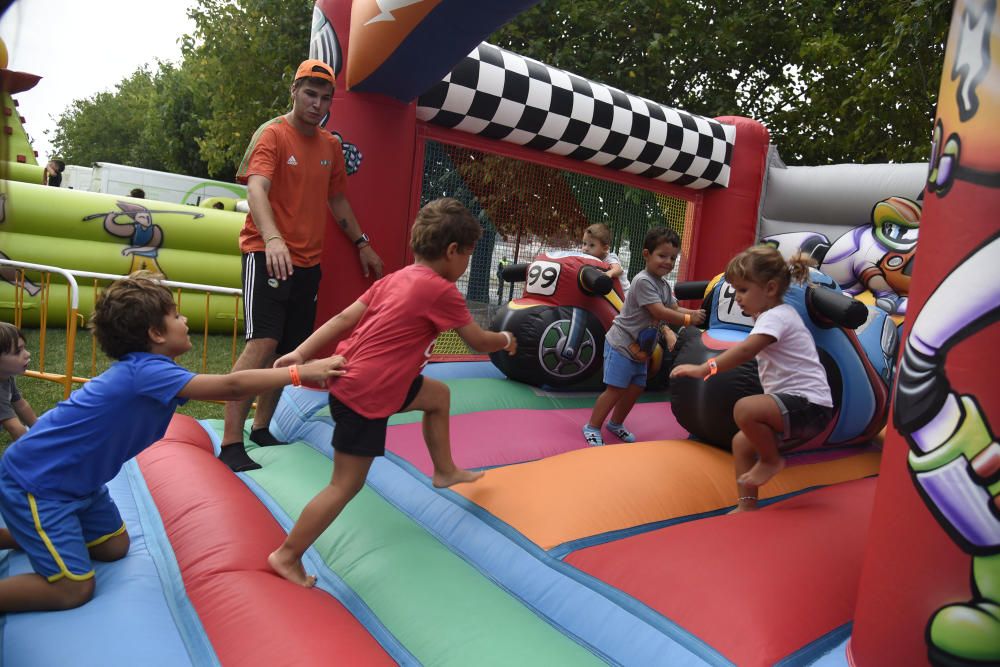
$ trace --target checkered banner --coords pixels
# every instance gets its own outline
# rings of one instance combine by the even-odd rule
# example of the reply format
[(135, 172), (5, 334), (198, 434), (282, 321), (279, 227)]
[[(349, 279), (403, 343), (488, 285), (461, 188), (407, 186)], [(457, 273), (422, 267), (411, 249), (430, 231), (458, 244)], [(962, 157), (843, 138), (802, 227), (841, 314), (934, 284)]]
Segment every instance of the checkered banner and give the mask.
[(736, 128), (711, 119), (679, 111), (560, 70), (483, 42), (441, 81), (418, 99), (417, 117), (428, 122), (569, 157), (671, 183), (699, 189), (713, 185), (728, 186)]

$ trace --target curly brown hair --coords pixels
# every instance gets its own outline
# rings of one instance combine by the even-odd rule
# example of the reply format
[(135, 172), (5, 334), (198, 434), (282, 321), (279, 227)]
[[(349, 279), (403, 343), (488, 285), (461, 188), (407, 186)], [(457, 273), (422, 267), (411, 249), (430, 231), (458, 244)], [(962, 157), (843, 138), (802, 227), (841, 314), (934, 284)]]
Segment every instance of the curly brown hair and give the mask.
[(101, 348), (108, 357), (118, 359), (132, 352), (148, 352), (151, 347), (149, 329), (162, 330), (165, 318), (176, 309), (170, 290), (159, 282), (162, 276), (146, 271), (138, 271), (113, 283), (98, 294), (90, 321), (90, 325)]
[(451, 243), (457, 243), (459, 250), (468, 251), (474, 248), (482, 233), (480, 223), (461, 202), (453, 198), (441, 198), (427, 203), (419, 212), (411, 231), (411, 247), (416, 257), (428, 260), (434, 260), (443, 257)]
[(773, 279), (777, 283), (779, 296), (783, 296), (793, 280), (798, 283), (807, 282), (809, 275), (809, 268), (818, 265), (814, 259), (803, 253), (797, 253), (790, 259), (786, 261), (779, 251), (768, 245), (755, 245), (732, 258), (726, 268), (725, 277), (727, 281), (741, 280), (760, 285), (764, 285)]

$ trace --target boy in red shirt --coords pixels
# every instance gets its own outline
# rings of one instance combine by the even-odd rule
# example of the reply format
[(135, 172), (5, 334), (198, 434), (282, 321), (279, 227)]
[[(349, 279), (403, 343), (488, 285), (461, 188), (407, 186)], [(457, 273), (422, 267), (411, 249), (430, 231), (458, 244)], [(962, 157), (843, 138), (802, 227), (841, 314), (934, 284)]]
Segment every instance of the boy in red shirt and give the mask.
[(353, 304), (325, 323), (295, 350), (275, 361), (276, 366), (289, 366), (317, 356), (326, 345), (349, 335), (337, 345), (337, 354), (346, 358), (344, 375), (329, 383), (331, 413), (336, 423), (333, 437), (334, 467), (331, 482), (307, 504), (283, 544), (268, 557), (269, 564), (281, 576), (306, 587), (315, 585), (315, 576), (305, 574), (301, 556), (363, 487), (374, 457), (383, 455), (388, 417), (400, 411), (423, 410), (423, 432), (434, 466), (433, 485), (440, 488), (478, 480), (485, 473), (458, 469), (451, 456), (449, 432), (450, 395), (446, 384), (419, 374), (430, 357), (438, 333), (452, 328), (474, 351), (491, 352), (503, 349), (514, 355), (517, 344), (510, 332), (488, 332), (473, 321), (464, 299), (454, 284), (465, 272), (482, 229), (473, 215), (457, 200), (444, 197), (421, 208), (410, 234), (415, 263), (379, 280)]

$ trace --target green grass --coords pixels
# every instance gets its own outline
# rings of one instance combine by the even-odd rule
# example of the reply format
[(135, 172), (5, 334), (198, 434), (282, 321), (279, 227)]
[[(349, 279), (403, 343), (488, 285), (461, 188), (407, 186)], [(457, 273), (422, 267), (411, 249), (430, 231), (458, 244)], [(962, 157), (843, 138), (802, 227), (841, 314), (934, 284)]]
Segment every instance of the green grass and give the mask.
[[(229, 373), (233, 362), (232, 349), (232, 337), (227, 335), (209, 335), (207, 356), (204, 369), (202, 363), (203, 336), (191, 334), (193, 349), (177, 359), (178, 363), (195, 372), (215, 374)], [(39, 416), (57, 404), (63, 397), (63, 385), (46, 380), (21, 376), (15, 380), (22, 396), (28, 401)], [(81, 377), (92, 377), (104, 371), (113, 362), (98, 349), (96, 353), (96, 364), (92, 355), (93, 335), (88, 331), (78, 331), (75, 348), (74, 375)], [(49, 373), (64, 373), (66, 361), (66, 332), (61, 328), (47, 330), (45, 345), (45, 371)], [(176, 411), (199, 419), (222, 419), (224, 405), (217, 403), (190, 401)], [(25, 330), (27, 345), (32, 355), (30, 370), (42, 371), (39, 345), (40, 339), (38, 330)], [(0, 428), (0, 455), (12, 441), (7, 432)], [(241, 335), (237, 341), (236, 355), (242, 351), (243, 340)]]

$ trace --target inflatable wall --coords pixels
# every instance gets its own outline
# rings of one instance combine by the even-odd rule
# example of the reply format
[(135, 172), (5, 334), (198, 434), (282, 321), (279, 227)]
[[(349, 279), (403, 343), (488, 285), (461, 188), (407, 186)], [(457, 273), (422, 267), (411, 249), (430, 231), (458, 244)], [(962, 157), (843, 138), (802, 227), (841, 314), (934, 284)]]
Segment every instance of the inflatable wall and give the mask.
[(905, 340), (870, 530), (850, 651), (853, 664), (863, 667), (891, 664), (983, 665), (1000, 663), (1000, 452), (997, 436), (1000, 419), (1000, 392), (992, 370), (1000, 344), (1000, 244), (997, 219), (1000, 202), (1000, 20), (995, 1), (958, 0), (953, 13), (935, 121), (930, 171), (925, 182), (920, 244), (925, 248), (913, 277)]

